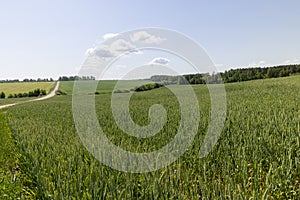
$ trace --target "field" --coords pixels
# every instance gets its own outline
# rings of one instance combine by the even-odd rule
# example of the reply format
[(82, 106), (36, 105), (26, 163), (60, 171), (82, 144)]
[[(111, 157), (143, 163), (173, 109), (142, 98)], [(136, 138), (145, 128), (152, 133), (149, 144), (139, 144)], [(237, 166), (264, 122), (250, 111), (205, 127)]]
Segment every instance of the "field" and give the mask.
[(13, 98), (9, 99), (7, 98), (9, 94), (12, 94), (27, 93), (30, 91), (32, 91), (38, 88), (41, 89), (43, 89), (47, 91), (48, 94), (54, 86), (56, 82), (20, 82), (18, 83), (0, 83), (0, 92), (4, 92), (6, 96), (6, 98), (4, 99), (0, 99), (0, 106), (2, 105), (15, 103), (25, 101), (27, 101), (31, 99), (35, 99), (33, 97), (19, 98)]
[[(300, 75), (282, 78), (261, 80), (226, 84), (227, 100), (227, 118), (220, 139), (208, 156), (200, 159), (198, 153), (207, 129), (210, 112), (210, 98), (206, 85), (194, 85), (193, 88), (199, 100), (200, 116), (198, 133), (192, 145), (181, 158), (170, 165), (157, 171), (145, 173), (127, 173), (118, 171), (102, 164), (89, 153), (83, 145), (75, 129), (72, 111), (72, 82), (61, 82), (61, 90), (66, 91), (68, 95), (55, 97), (45, 101), (35, 102), (16, 106), (5, 111), (8, 124), (6, 124), (4, 114), (0, 116), (6, 131), (1, 134), (7, 135), (11, 133), (16, 142), (7, 139), (15, 150), (6, 147), (2, 152), (18, 151), (21, 159), (12, 157), (12, 164), (17, 160), (22, 173), (15, 179), (21, 181), (9, 183), (7, 179), (8, 175), (0, 177), (0, 198), (22, 196), (27, 196), (33, 199), (250, 199), (299, 199), (300, 193)], [(127, 150), (134, 152), (149, 152), (163, 147), (175, 136), (180, 118), (180, 107), (176, 98), (166, 87), (144, 92), (134, 93), (130, 102), (130, 114), (136, 124), (147, 125), (149, 121), (148, 114), (149, 107), (154, 104), (162, 104), (166, 110), (168, 115), (167, 122), (161, 131), (155, 136), (145, 139), (138, 139), (124, 133), (116, 124), (112, 115), (110, 101), (112, 96), (108, 93), (100, 94), (95, 97), (96, 105), (96, 113), (100, 124), (107, 137), (115, 144)], [(106, 81), (106, 85), (99, 86), (97, 91), (108, 92), (112, 90), (113, 82)], [(174, 86), (185, 92), (186, 86)], [(16, 189), (12, 191), (12, 185), (16, 184)], [(124, 89), (131, 89), (125, 83)]]
[(55, 83), (56, 82), (21, 82), (17, 83), (0, 83), (0, 91), (5, 93), (8, 97), (9, 94), (15, 94), (28, 92), (38, 88), (43, 89), (44, 89), (48, 92), (47, 93), (54, 87)]
[[(119, 84), (117, 88), (115, 88), (117, 91), (117, 89), (122, 90), (128, 90), (132, 89), (137, 85), (141, 85), (146, 84), (153, 81), (147, 80), (137, 80), (133, 81), (129, 80), (122, 80), (117, 84)], [(115, 80), (102, 80), (100, 81), (99, 82), (99, 87), (97, 88), (97, 92), (102, 93), (111, 93), (114, 89), (115, 85), (118, 82)], [(68, 94), (72, 94), (73, 90), (73, 86), (74, 82), (72, 81), (62, 82), (60, 89), (64, 92)]]

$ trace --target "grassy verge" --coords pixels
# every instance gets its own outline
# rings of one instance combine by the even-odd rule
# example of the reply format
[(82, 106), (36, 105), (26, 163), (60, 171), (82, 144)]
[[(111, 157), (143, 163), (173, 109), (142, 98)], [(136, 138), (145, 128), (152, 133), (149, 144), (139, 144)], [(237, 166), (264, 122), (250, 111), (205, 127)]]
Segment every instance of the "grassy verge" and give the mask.
[(0, 112), (0, 139), (1, 137), (0, 144), (0, 199), (35, 199), (35, 193), (34, 189), (32, 182), (26, 174), (24, 170), (24, 163), (21, 152), (19, 153), (18, 145), (14, 139), (7, 123), (6, 116), (4, 113)]

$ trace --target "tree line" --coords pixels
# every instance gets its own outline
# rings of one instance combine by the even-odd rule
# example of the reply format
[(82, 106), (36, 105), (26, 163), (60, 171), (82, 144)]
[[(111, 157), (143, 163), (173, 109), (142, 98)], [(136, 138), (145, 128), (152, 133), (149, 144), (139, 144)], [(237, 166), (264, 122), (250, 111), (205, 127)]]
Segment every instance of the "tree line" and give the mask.
[[(40, 88), (36, 89), (27, 93), (20, 93), (10, 94), (6, 97), (8, 98), (16, 98), (31, 97), (36, 97), (43, 96), (47, 94), (46, 90), (42, 89), (38, 89)], [(0, 98), (3, 99), (7, 96), (6, 95), (4, 92), (1, 92), (0, 94)]]
[(85, 80), (95, 80), (95, 77), (91, 76), (62, 76), (57, 80), (62, 81), (70, 81)]
[[(16, 79), (12, 79), (0, 80), (0, 83), (8, 83), (25, 82), (52, 82), (56, 81), (52, 78), (47, 78), (41, 79), (43, 78), (34, 79), (30, 79), (26, 78), (22, 80)], [(60, 76), (58, 80), (61, 81), (68, 81), (85, 80), (95, 80), (95, 77), (93, 76)]]
[(283, 66), (267, 67), (246, 68), (232, 69), (224, 72), (218, 73), (213, 73), (211, 74), (207, 73), (199, 74), (201, 73), (195, 74), (188, 74), (180, 76), (176, 76), (158, 75), (152, 76), (150, 79), (155, 82), (160, 82), (164, 84), (206, 84), (204, 83), (213, 84), (226, 83), (246, 81), (260, 79), (271, 78), (284, 77), (292, 75), (300, 72), (300, 65), (281, 65)]
[(300, 73), (300, 65), (284, 65), (280, 66), (271, 67), (261, 68), (263, 67), (252, 68), (234, 69), (226, 71), (223, 73), (221, 73), (222, 78), (225, 83), (235, 82), (253, 80), (258, 79), (271, 78), (284, 77), (292, 75), (298, 73)]
[(51, 82), (55, 81), (51, 78), (47, 78), (41, 79), (43, 78), (34, 79), (30, 79), (26, 78), (22, 80), (17, 79), (13, 79), (9, 80), (9, 79), (4, 80), (0, 80), (0, 83), (8, 83), (23, 82)]

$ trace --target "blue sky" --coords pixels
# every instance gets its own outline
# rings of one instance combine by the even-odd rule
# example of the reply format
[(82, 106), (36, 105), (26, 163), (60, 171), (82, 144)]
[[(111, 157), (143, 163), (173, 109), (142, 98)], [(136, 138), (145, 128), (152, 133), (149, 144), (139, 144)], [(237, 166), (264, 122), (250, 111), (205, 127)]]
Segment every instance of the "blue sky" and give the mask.
[(84, 60), (86, 50), (92, 47), (97, 42), (101, 41), (103, 36), (107, 33), (117, 33), (143, 27), (160, 27), (176, 30), (190, 37), (203, 46), (220, 71), (232, 68), (254, 66), (274, 65), (288, 63), (300, 63), (300, 15), (299, 11), (300, 1), (295, 0), (285, 1), (263, 1), (259, 0), (245, 1), (207, 1), (180, 1), (172, 0), (134, 1), (88, 1), (60, 1), (56, 0), (46, 1), (13, 1), (1, 1), (0, 14), (0, 59), (1, 79), (49, 77), (57, 78), (61, 75), (75, 75)]

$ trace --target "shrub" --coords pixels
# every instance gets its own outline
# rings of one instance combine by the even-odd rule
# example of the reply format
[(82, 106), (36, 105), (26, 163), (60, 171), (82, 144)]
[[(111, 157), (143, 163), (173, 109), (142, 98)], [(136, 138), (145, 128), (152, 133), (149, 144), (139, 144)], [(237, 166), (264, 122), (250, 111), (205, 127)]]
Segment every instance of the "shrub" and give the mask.
[(47, 95), (46, 90), (42, 89), (41, 91), (41, 95), (46, 95), (46, 93)]
[(35, 97), (40, 96), (41, 92), (40, 89), (35, 89), (33, 92), (33, 94)]
[(29, 97), (33, 97), (34, 95), (34, 94), (31, 90), (28, 94)]
[(3, 98), (4, 99), (6, 95), (4, 94), (6, 93), (2, 92), (0, 94), (0, 98)]
[(56, 93), (56, 95), (66, 95), (68, 94), (60, 90), (58, 90), (54, 93)]
[(133, 90), (138, 92), (150, 90), (162, 87), (165, 85), (161, 83), (148, 83), (150, 84), (146, 84), (135, 88), (135, 89)]
[(122, 90), (118, 89), (113, 92), (115, 93), (130, 93), (130, 91), (128, 90)]

